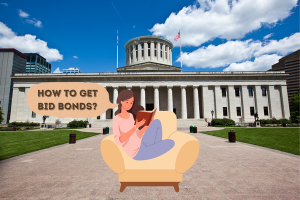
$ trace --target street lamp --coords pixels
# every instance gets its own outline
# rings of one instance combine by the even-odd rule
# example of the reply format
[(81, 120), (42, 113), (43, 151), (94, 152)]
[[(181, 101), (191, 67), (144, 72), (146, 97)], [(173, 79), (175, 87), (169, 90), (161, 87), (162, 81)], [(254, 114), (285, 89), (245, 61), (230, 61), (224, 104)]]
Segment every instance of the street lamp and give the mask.
[(214, 110), (212, 110), (211, 112), (212, 116), (212, 120), (213, 118)]

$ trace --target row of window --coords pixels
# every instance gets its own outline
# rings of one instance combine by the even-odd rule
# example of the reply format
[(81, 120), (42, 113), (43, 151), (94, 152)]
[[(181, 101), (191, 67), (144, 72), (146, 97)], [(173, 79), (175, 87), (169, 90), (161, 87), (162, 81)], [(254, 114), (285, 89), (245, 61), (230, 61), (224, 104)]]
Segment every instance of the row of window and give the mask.
[[(241, 116), (241, 107), (236, 107), (236, 110), (237, 116)], [(223, 107), (223, 116), (228, 116), (227, 107)], [(264, 115), (267, 116), (268, 116), (268, 107), (263, 107), (264, 111)], [(254, 116), (254, 107), (250, 107), (250, 115), (253, 116)]]
[[(267, 96), (266, 87), (261, 87), (262, 91), (262, 96)], [(235, 96), (238, 97), (240, 96), (240, 89), (238, 88), (234, 88), (235, 90)], [(249, 96), (253, 96), (253, 88), (249, 87), (248, 88), (248, 92)], [(226, 88), (222, 88), (222, 97), (226, 97), (226, 90), (227, 90)]]

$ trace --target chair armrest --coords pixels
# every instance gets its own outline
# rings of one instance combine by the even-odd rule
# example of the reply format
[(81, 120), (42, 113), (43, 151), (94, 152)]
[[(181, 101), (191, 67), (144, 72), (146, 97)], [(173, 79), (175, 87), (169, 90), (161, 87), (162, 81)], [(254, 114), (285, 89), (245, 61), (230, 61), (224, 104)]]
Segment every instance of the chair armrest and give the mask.
[(105, 162), (111, 169), (117, 173), (123, 173), (125, 170), (125, 163), (121, 152), (118, 146), (115, 142), (114, 139), (114, 135), (110, 135), (103, 139), (100, 146), (102, 156)]
[(189, 169), (194, 163), (196, 160), (198, 156), (200, 147), (199, 142), (196, 138), (186, 133), (175, 131), (177, 132), (172, 133), (168, 139), (171, 139), (175, 141), (175, 146), (177, 153), (175, 164), (175, 170), (179, 173), (183, 173)]

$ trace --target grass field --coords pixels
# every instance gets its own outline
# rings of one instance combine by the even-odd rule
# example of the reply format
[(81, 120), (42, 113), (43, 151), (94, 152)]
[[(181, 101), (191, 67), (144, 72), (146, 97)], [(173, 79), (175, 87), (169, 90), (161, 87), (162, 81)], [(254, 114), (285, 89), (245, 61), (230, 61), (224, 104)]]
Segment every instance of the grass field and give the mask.
[[(71, 130), (54, 130), (50, 131), (20, 131), (0, 132), (0, 160), (2, 160), (24, 154), (55, 146), (67, 143), (69, 143), (69, 135), (71, 132)], [(100, 133), (82, 132), (74, 130), (76, 134), (76, 140), (78, 140), (97, 135)]]
[(220, 137), (228, 139), (228, 132), (232, 129), (234, 130), (236, 137), (236, 141), (252, 144), (269, 148), (289, 153), (297, 155), (300, 155), (299, 139), (300, 133), (300, 128), (225, 128), (225, 129), (214, 131), (205, 131), (207, 132), (202, 131), (201, 133)]

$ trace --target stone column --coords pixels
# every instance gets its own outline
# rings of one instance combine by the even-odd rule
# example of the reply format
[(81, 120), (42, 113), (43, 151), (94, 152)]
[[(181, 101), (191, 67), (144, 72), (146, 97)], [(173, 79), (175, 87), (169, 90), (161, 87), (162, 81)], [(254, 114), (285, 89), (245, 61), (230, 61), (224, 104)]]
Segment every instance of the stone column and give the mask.
[(131, 54), (131, 46), (129, 46), (129, 63), (131, 64), (132, 63)]
[(154, 108), (157, 108), (157, 111), (159, 111), (159, 86), (153, 86), (154, 88)]
[(168, 90), (168, 111), (172, 111), (173, 113), (173, 102), (172, 87), (174, 86), (167, 86)]
[(150, 60), (153, 61), (154, 61), (154, 43), (155, 42), (151, 41), (150, 52), (151, 50)]
[(165, 44), (163, 44), (162, 49), (162, 60), (165, 64), (166, 61), (165, 54)]
[(290, 115), (289, 103), (288, 98), (287, 85), (281, 85), (280, 88), (281, 103), (282, 107), (282, 114), (283, 118), (289, 119)]
[(172, 66), (172, 49), (170, 49), (170, 61), (169, 61)]
[[(101, 113), (100, 120), (106, 120), (106, 110), (102, 115)], [(114, 116), (114, 111), (113, 114)], [(105, 86), (104, 88), (106, 88)], [(97, 121), (97, 118), (96, 119)]]
[(146, 110), (146, 103), (145, 99), (146, 101), (145, 92), (145, 86), (141, 86), (140, 89), (141, 87), (140, 96), (141, 94), (140, 105), (144, 107), (144, 110)]
[(219, 118), (222, 119), (223, 117), (223, 110), (222, 106), (221, 106), (219, 101), (222, 99), (221, 87), (219, 86), (215, 86), (214, 91), (215, 99), (214, 97), (215, 103), (215, 118)]
[(139, 42), (138, 47), (138, 62), (142, 61), (141, 50), (141, 45)]
[(200, 86), (193, 86), (194, 100), (194, 119), (198, 119), (200, 118), (199, 107), (199, 102), (198, 87)]
[(247, 86), (243, 85), (242, 87), (241, 85), (241, 97), (242, 101), (241, 99), (242, 105), (242, 115), (244, 118), (245, 122), (249, 121), (250, 117), (250, 112), (249, 99), (249, 95), (248, 91)]
[(233, 85), (229, 85), (228, 88), (228, 104), (229, 118), (234, 119), (232, 118), (237, 118), (235, 98), (236, 98), (235, 95), (235, 90)]
[(202, 104), (203, 118), (205, 118), (210, 119), (211, 117), (211, 112), (209, 108), (210, 108), (209, 105), (210, 103), (214, 103), (213, 102), (209, 102), (208, 98), (207, 100), (208, 94), (208, 86), (204, 85), (203, 87), (202, 85)]
[(181, 111), (182, 119), (187, 119), (187, 111), (186, 96), (186, 86), (181, 86)]
[(268, 96), (269, 114), (270, 118), (276, 117), (275, 114), (276, 113), (275, 110), (276, 109), (274, 100), (271, 98), (274, 97), (274, 85), (269, 85), (267, 88)]
[[(15, 87), (13, 89), (13, 97), (15, 98), (12, 98), (11, 108), (10, 119), (11, 122), (16, 121), (18, 114), (18, 109), (19, 103), (18, 105), (19, 95), (19, 88)], [(6, 116), (4, 114), (3, 118), (5, 119), (6, 122)], [(7, 121), (6, 123), (8, 123)], [(2, 107), (2, 104), (1, 105)]]
[(169, 59), (169, 47), (168, 45), (166, 51), (167, 53), (166, 64), (170, 64)]
[(255, 85), (254, 88), (255, 92), (254, 90), (255, 98), (255, 108), (256, 106), (255, 112), (257, 112), (259, 118), (262, 118), (264, 115), (263, 111), (262, 98), (262, 90), (260, 85)]
[[(113, 104), (117, 104), (118, 91), (118, 87), (113, 87)], [(118, 107), (117, 107), (113, 109), (113, 114), (112, 118), (116, 117), (115, 116), (114, 113), (117, 111)]]
[(136, 61), (136, 48), (135, 44), (132, 45), (133, 51), (133, 58), (132, 63), (136, 63), (137, 59)]
[(144, 60), (147, 61), (148, 61), (148, 46), (147, 42), (144, 42)]

